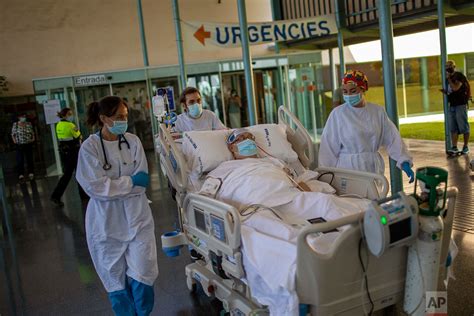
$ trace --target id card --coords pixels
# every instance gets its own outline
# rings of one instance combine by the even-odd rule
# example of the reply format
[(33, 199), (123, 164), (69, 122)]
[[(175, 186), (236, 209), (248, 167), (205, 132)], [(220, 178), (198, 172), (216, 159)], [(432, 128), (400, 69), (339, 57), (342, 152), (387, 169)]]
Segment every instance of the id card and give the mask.
[[(308, 219), (307, 221), (311, 224), (323, 223), (328, 222), (325, 219), (321, 217), (317, 217), (317, 218)], [(332, 230), (323, 232), (324, 233), (334, 232), (338, 232), (337, 228)]]

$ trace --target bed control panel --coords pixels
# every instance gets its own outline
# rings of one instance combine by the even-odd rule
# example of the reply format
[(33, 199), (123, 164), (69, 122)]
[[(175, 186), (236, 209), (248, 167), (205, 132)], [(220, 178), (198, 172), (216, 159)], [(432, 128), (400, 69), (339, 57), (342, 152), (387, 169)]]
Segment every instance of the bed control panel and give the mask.
[(207, 234), (210, 234), (217, 239), (223, 242), (226, 242), (226, 238), (225, 225), (224, 221), (221, 217), (211, 214), (206, 214), (202, 209), (195, 207), (194, 210), (194, 221), (198, 229)]
[(234, 207), (203, 195), (190, 193), (187, 197), (184, 204), (184, 209), (183, 228), (189, 242), (195, 250), (199, 252), (211, 262), (211, 254), (220, 268), (229, 274), (239, 277), (244, 275), (242, 266), (240, 248), (241, 244), (240, 237), (240, 226), (239, 213)]
[(211, 231), (213, 236), (218, 239), (224, 242), (226, 241), (226, 237), (225, 230), (224, 221), (222, 218), (212, 215), (211, 216)]

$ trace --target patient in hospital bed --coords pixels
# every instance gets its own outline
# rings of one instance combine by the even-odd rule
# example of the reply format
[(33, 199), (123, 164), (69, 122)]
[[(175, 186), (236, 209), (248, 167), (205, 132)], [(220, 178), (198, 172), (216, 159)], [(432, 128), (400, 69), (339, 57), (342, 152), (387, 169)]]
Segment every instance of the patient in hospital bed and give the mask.
[[(222, 163), (207, 175), (207, 181), (218, 183), (219, 189), (214, 194), (217, 199), (232, 205), (241, 210), (252, 204), (258, 204), (279, 210), (278, 214), (289, 222), (301, 222), (301, 219), (307, 220), (320, 217), (327, 221), (365, 210), (368, 200), (339, 197), (334, 195), (335, 191), (329, 184), (317, 180), (319, 173), (304, 169), (298, 170), (276, 158), (270, 156), (260, 149), (255, 141), (255, 137), (247, 129), (239, 129), (232, 132), (227, 138), (227, 146), (234, 159)], [(205, 190), (206, 184), (201, 191)]]
[[(328, 184), (317, 180), (318, 173), (310, 170), (299, 170), (269, 155), (256, 144), (254, 135), (247, 129), (239, 129), (232, 132), (227, 138), (227, 146), (234, 159), (223, 162), (216, 168), (208, 173), (206, 181), (201, 188), (200, 193), (209, 195), (236, 207), (242, 215), (242, 248), (247, 281), (252, 291), (252, 295), (262, 304), (268, 305), (272, 315), (297, 315), (298, 300), (295, 290), (296, 252), (296, 239), (301, 228), (316, 219), (328, 221), (366, 210), (369, 200), (339, 197), (334, 194), (335, 190)], [(316, 250), (322, 252), (329, 252), (332, 243), (339, 236), (340, 232), (333, 232), (314, 237), (311, 243)], [(264, 206), (259, 208), (248, 206), (256, 204)]]

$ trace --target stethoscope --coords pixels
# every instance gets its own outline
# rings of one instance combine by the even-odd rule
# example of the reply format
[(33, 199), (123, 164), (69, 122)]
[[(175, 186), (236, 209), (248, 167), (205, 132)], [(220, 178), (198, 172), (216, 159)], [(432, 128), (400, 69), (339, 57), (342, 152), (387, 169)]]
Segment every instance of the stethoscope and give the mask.
[[(108, 161), (104, 145), (101, 130), (99, 130), (99, 136), (103, 153), (104, 157), (104, 160), (103, 169), (107, 171), (111, 169), (112, 167), (110, 163)], [(122, 143), (125, 143), (130, 151), (130, 147), (129, 143), (123, 134), (119, 134), (121, 135), (118, 135), (118, 145), (120, 152)]]

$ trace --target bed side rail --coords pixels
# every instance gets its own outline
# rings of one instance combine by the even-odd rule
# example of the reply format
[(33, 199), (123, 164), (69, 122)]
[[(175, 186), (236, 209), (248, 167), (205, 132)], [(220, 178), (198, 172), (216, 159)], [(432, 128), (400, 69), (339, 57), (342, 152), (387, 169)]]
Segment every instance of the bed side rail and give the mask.
[(298, 155), (300, 162), (307, 168), (313, 168), (317, 166), (317, 156), (316, 147), (313, 143), (311, 138), (308, 132), (296, 116), (283, 106), (280, 106), (278, 110), (278, 120), (279, 124), (283, 124), (286, 128), (287, 136), (288, 141), (292, 144), (292, 147)]
[(319, 180), (329, 183), (335, 188), (338, 195), (355, 195), (374, 200), (387, 197), (389, 190), (389, 183), (385, 176), (373, 173), (329, 167), (319, 167), (314, 170), (322, 175)]
[[(362, 286), (363, 272), (359, 259), (359, 241), (362, 237), (358, 222), (365, 213), (361, 213), (339, 222), (330, 224), (325, 227), (312, 227), (298, 238), (296, 286), (300, 303), (311, 305), (311, 311), (316, 310), (318, 315), (363, 315), (362, 300), (367, 301), (365, 290)], [(407, 247), (398, 247), (387, 250), (382, 257), (376, 258), (369, 253), (369, 264), (367, 265), (367, 257), (368, 251), (366, 245), (361, 243), (361, 253), (367, 272), (371, 296), (374, 303), (374, 312), (402, 301), (406, 275)], [(330, 253), (318, 253), (308, 242), (306, 236), (315, 231), (325, 231), (347, 223), (351, 225), (335, 240)]]
[(165, 124), (160, 124), (159, 138), (160, 144), (160, 161), (165, 170), (166, 175), (173, 186), (179, 193), (183, 193), (186, 191), (187, 179), (187, 164), (185, 159), (181, 152), (178, 148), (168, 129)]
[[(363, 275), (358, 256), (358, 244), (361, 237), (359, 222), (363, 219), (364, 213), (358, 213), (333, 221), (315, 224), (307, 227), (300, 232), (297, 243), (297, 262), (296, 285), (299, 298), (301, 303), (313, 305), (318, 311), (318, 315), (327, 315), (342, 314), (353, 315), (358, 311), (362, 312), (361, 297), (366, 293), (360, 288)], [(375, 311), (403, 300), (404, 286), (406, 275), (407, 247), (397, 247), (388, 250), (384, 255), (379, 258), (369, 255), (368, 276), (372, 297), (375, 302)], [(447, 258), (452, 230), (452, 224), (457, 193), (457, 188), (449, 187), (447, 194), (448, 200), (446, 214), (443, 218), (444, 228), (440, 260), (439, 289), (446, 290), (442, 282), (445, 278)], [(327, 253), (318, 253), (308, 242), (308, 235), (328, 231), (345, 225), (350, 225), (335, 241), (331, 247), (334, 251)], [(362, 252), (364, 259), (367, 252), (366, 245), (362, 243)]]
[(238, 211), (232, 206), (220, 201), (199, 194), (189, 193), (184, 202), (184, 212), (183, 225), (184, 231), (191, 245), (199, 252), (208, 258), (211, 254), (211, 252), (222, 260), (222, 266), (225, 271), (238, 278), (243, 277), (242, 256), (240, 251), (241, 243), (241, 224)]

